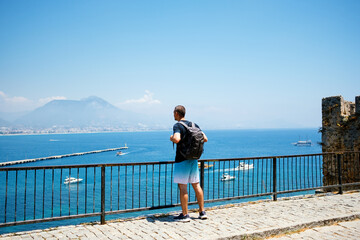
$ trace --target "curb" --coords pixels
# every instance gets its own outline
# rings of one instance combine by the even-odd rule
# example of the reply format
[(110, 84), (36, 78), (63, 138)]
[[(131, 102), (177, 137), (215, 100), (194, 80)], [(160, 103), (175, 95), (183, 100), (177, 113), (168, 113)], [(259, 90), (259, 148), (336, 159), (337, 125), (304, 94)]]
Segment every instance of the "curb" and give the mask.
[(360, 219), (360, 213), (345, 216), (326, 219), (304, 223), (297, 224), (286, 227), (275, 228), (263, 231), (256, 231), (256, 232), (237, 235), (231, 236), (230, 237), (218, 238), (218, 240), (222, 240), (253, 239), (262, 239), (270, 237), (274, 237), (278, 235), (296, 231), (301, 230), (307, 228), (312, 228), (333, 225), (334, 223), (341, 222), (345, 222)]

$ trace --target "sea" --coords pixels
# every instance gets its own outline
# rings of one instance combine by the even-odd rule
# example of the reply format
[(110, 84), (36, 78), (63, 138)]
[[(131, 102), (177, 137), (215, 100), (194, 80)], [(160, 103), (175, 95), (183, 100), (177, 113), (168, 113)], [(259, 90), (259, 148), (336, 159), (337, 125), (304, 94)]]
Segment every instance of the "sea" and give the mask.
[[(122, 156), (117, 156), (115, 151), (110, 151), (92, 154), (31, 162), (14, 166), (43, 166), (84, 164), (117, 163), (127, 162), (131, 163), (173, 161), (175, 157), (175, 149), (170, 139), (171, 131), (150, 131), (146, 132), (127, 132), (105, 133), (59, 134), (29, 135), (6, 135), (0, 136), (0, 162), (7, 162), (28, 159), (38, 158), (99, 150), (122, 147), (126, 145), (128, 147)], [(211, 130), (205, 131), (209, 141), (204, 145), (204, 153), (201, 159), (215, 159), (272, 156), (307, 154), (321, 153), (321, 133), (315, 128), (309, 129), (262, 129), (240, 130)], [(74, 220), (64, 220), (56, 223), (52, 222), (3, 228), (0, 228), (0, 233), (19, 231), (63, 225), (73, 224), (84, 222), (84, 218)], [(311, 140), (313, 144), (309, 146), (296, 146), (292, 144), (300, 140)], [(126, 217), (144, 214), (140, 213), (122, 214)], [(98, 218), (91, 219), (98, 222)]]

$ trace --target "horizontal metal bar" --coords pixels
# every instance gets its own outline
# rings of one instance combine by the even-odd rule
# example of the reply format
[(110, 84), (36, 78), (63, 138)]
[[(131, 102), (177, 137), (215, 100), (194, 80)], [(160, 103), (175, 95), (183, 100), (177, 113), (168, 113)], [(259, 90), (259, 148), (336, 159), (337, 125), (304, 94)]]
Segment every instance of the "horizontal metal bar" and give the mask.
[[(230, 197), (226, 198), (216, 199), (205, 200), (204, 202), (206, 203), (210, 203), (226, 201), (233, 200), (242, 199), (258, 197), (265, 196), (269, 196), (273, 195), (273, 192), (269, 193), (257, 194), (252, 195), (238, 196)], [(192, 203), (195, 204), (197, 204), (197, 202)], [(189, 204), (190, 206), (190, 203)]]
[[(345, 183), (341, 184), (342, 187), (349, 186), (355, 186), (359, 185), (360, 187), (360, 182), (355, 182), (353, 183)], [(338, 186), (340, 186), (339, 184)]]
[(356, 183), (351, 183), (332, 185), (322, 186), (311, 188), (306, 188), (294, 190), (280, 191), (277, 192), (277, 194), (282, 194), (298, 192), (308, 191), (313, 190), (322, 189), (333, 188), (337, 188), (341, 186), (343, 187), (346, 186), (360, 186), (360, 182), (354, 182)]
[[(127, 166), (150, 165), (154, 165), (173, 164), (175, 161), (162, 161), (160, 162), (147, 162), (127, 163), (123, 163), (101, 164), (94, 164), (72, 165), (66, 165), (48, 166), (26, 167), (0, 167), (0, 171), (5, 171), (26, 170), (50, 169), (73, 168), (99, 167), (106, 166), (104, 167), (119, 166)], [(336, 152), (322, 153), (314, 154), (294, 155), (272, 156), (251, 157), (245, 158), (238, 158), (216, 159), (202, 159), (198, 162), (215, 162), (241, 160), (260, 160), (272, 158), (278, 158), (276, 159), (287, 158), (305, 157), (310, 156), (322, 156), (335, 154), (352, 153), (360, 153), (360, 152)]]
[(69, 169), (70, 168), (94, 168), (98, 167), (99, 168), (105, 166), (105, 167), (118, 166), (128, 166), (149, 165), (155, 165), (172, 164), (175, 162), (173, 161), (164, 161), (160, 162), (149, 162), (129, 163), (124, 163), (104, 164), (92, 164), (72, 165), (63, 165), (49, 166), (19, 167), (0, 167), (0, 171), (8, 171), (25, 170), (29, 170), (48, 169), (58, 169), (65, 168)]
[(323, 188), (325, 187), (315, 187), (311, 188), (306, 188), (293, 190), (279, 191), (278, 190), (277, 194), (284, 194), (288, 193), (301, 192), (314, 190)]
[(260, 160), (272, 158), (280, 159), (283, 158), (292, 158), (301, 157), (316, 156), (320, 156), (337, 154), (354, 153), (360, 153), (360, 151), (358, 152), (348, 151), (350, 152), (332, 152), (320, 153), (312, 154), (294, 155), (289, 155), (271, 156), (266, 156), (254, 157), (236, 158), (218, 159), (202, 159), (198, 162), (205, 161), (203, 162), (208, 161), (212, 162), (216, 161), (220, 161), (239, 160)]
[(149, 210), (153, 210), (162, 209), (170, 208), (180, 206), (180, 204), (174, 204), (170, 205), (167, 205), (152, 207), (137, 208), (122, 210), (106, 211), (106, 215), (111, 215), (124, 213), (137, 212)]
[(319, 187), (317, 188), (337, 188), (341, 186), (343, 187), (346, 186), (353, 186), (360, 185), (360, 182), (356, 182), (352, 183), (348, 183), (339, 185), (341, 184), (332, 185), (328, 185)]
[(77, 215), (65, 216), (56, 217), (39, 219), (32, 220), (20, 221), (14, 222), (0, 223), (0, 227), (5, 227), (21, 225), (28, 224), (32, 224), (37, 223), (54, 221), (65, 220), (81, 218), (92, 217), (97, 217), (101, 215), (101, 213), (90, 213), (88, 214), (81, 214)]
[(282, 191), (278, 191), (277, 194), (282, 194), (298, 192), (308, 191), (320, 189), (337, 188), (341, 186), (354, 186), (359, 185), (360, 187), (360, 182), (355, 182), (357, 183), (350, 183), (339, 185), (341, 184), (331, 185), (321, 186), (310, 188), (306, 188), (291, 190)]

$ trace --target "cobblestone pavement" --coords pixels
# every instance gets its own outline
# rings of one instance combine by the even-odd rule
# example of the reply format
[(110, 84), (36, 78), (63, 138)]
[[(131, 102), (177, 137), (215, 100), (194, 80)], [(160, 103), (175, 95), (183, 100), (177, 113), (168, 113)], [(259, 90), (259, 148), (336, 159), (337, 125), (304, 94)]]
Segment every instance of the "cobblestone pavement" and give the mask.
[(192, 219), (189, 223), (177, 222), (173, 220), (175, 213), (160, 217), (152, 216), (134, 219), (109, 222), (105, 225), (91, 224), (58, 227), (49, 229), (0, 235), (0, 240), (9, 239), (110, 239), (247, 239), (273, 237), (277, 239), (360, 239), (360, 213), (360, 192), (354, 192), (341, 195), (330, 195), (283, 199), (276, 201), (265, 201), (240, 204), (211, 209), (207, 209), (208, 220), (197, 219), (199, 213), (193, 212), (189, 213)]

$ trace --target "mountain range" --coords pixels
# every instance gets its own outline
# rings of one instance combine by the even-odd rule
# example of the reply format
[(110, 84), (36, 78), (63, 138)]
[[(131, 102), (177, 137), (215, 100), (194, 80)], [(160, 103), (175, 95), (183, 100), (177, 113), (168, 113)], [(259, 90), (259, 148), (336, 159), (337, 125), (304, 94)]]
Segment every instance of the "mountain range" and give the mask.
[(161, 129), (161, 123), (151, 122), (147, 117), (137, 113), (120, 109), (98, 97), (93, 96), (80, 100), (54, 100), (22, 116), (11, 122), (0, 119), (0, 127), (7, 127), (27, 129), (53, 129), (60, 128), (64, 129), (75, 128), (81, 129), (90, 128), (100, 128), (130, 130)]

